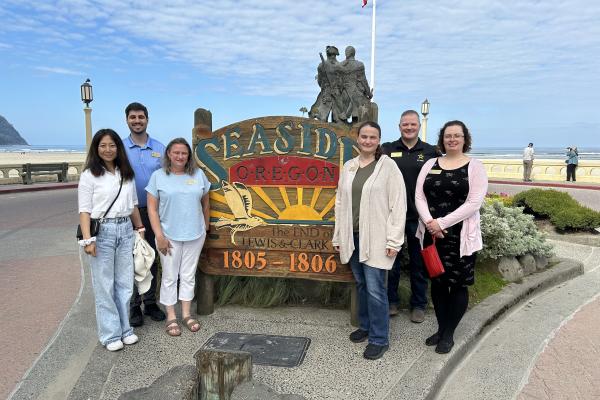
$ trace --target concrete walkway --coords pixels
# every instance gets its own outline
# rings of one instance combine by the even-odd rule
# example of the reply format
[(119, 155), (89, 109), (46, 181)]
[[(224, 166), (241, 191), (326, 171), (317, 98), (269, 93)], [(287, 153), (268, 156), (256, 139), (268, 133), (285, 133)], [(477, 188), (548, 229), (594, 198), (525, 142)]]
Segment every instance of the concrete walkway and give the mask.
[[(235, 306), (219, 307), (213, 315), (201, 318), (203, 329), (195, 335), (185, 329), (180, 338), (171, 338), (164, 333), (162, 324), (149, 321), (135, 332), (140, 336), (140, 343), (117, 353), (110, 353), (97, 344), (89, 268), (84, 264), (81, 291), (73, 294), (75, 301), (54, 337), (49, 336), (49, 343), (18, 385), (11, 399), (116, 399), (121, 393), (149, 385), (169, 368), (183, 364), (193, 364), (193, 353), (213, 334), (220, 331), (302, 336), (312, 339), (309, 351), (301, 366), (289, 369), (259, 366), (254, 366), (254, 377), (281, 392), (301, 394), (310, 399), (418, 399), (433, 398), (439, 391), (441, 398), (453, 398), (452, 382), (464, 387), (473, 387), (467, 379), (478, 385), (483, 383), (482, 374), (493, 380), (515, 370), (514, 377), (502, 383), (497, 379), (495, 385), (513, 388), (497, 395), (488, 391), (486, 398), (512, 398), (518, 394), (528, 399), (561, 397), (540, 397), (539, 390), (554, 378), (541, 374), (551, 365), (539, 355), (544, 348), (552, 349), (553, 337), (559, 338), (560, 330), (579, 320), (574, 313), (596, 295), (600, 278), (594, 262), (600, 259), (597, 247), (555, 241), (559, 256), (581, 261), (565, 262), (547, 272), (526, 278), (521, 285), (509, 285), (501, 294), (491, 297), (468, 312), (458, 330), (455, 348), (451, 354), (443, 356), (423, 345), (423, 340), (435, 330), (435, 319), (432, 312), (428, 312), (424, 324), (411, 324), (406, 312), (391, 320), (391, 350), (380, 360), (371, 363), (362, 358), (363, 344), (353, 344), (346, 338), (351, 330), (348, 311), (302, 307), (286, 307), (271, 309), (254, 309)], [(512, 351), (512, 341), (523, 340), (527, 345), (500, 359), (499, 344), (491, 341), (495, 332), (505, 328), (504, 343)], [(496, 374), (475, 368), (469, 373), (469, 364), (487, 350), (486, 365), (507, 366)], [(525, 324), (539, 326), (539, 330), (524, 329), (511, 323), (513, 317)], [(586, 269), (586, 275), (570, 280), (579, 273), (582, 263)], [(77, 272), (80, 267), (75, 258), (69, 266)], [(566, 330), (565, 337), (581, 337)], [(538, 319), (533, 319), (531, 310), (537, 310)], [(554, 354), (563, 354), (563, 350), (557, 347)], [(516, 311), (506, 316), (509, 307)], [(510, 182), (493, 183), (508, 186)], [(464, 377), (458, 378), (461, 371), (465, 371)], [(557, 302), (563, 307), (557, 310)]]

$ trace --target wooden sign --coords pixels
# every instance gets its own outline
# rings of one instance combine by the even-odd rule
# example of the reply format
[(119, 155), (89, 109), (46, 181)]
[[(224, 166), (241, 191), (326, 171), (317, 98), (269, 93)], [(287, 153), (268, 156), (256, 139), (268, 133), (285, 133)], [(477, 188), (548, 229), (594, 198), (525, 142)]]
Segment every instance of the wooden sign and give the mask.
[(347, 282), (354, 281), (350, 268), (340, 262), (338, 254), (331, 245), (334, 221), (335, 192), (342, 164), (356, 155), (355, 129), (345, 125), (335, 125), (306, 118), (277, 116), (252, 119), (232, 124), (212, 132), (209, 113), (203, 110), (206, 122), (198, 121), (194, 130), (194, 152), (198, 162), (211, 182), (210, 232), (205, 243), (206, 262), (200, 262), (200, 270), (209, 275), (240, 275), (297, 278)]

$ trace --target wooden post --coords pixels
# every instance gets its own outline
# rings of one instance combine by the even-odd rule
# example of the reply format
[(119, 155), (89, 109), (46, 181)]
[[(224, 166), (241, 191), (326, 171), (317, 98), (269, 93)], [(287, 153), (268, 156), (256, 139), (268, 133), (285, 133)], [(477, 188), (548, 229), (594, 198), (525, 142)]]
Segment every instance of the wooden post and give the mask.
[(351, 283), (352, 287), (351, 288), (350, 311), (351, 316), (351, 325), (355, 327), (359, 327), (358, 312), (358, 295), (356, 285), (355, 283)]
[(203, 273), (198, 267), (196, 275), (196, 293), (195, 293), (197, 304), (197, 315), (208, 315), (214, 313), (214, 285), (213, 276)]
[(252, 357), (250, 353), (246, 352), (208, 349), (200, 349), (195, 355), (197, 371), (200, 379), (199, 390), (199, 400), (229, 400), (232, 392), (236, 386), (244, 382), (252, 379)]

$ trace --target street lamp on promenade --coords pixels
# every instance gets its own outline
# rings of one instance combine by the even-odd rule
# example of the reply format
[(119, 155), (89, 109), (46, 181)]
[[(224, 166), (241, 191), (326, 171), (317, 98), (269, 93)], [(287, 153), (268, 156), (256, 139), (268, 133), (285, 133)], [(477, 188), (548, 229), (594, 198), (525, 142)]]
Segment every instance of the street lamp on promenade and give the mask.
[(81, 99), (85, 104), (84, 110), (85, 118), (86, 140), (86, 152), (88, 151), (92, 140), (92, 134), (91, 113), (92, 109), (88, 106), (93, 100), (93, 94), (92, 87), (89, 77), (81, 86)]
[(430, 104), (426, 98), (425, 100), (421, 106), (421, 114), (423, 115), (422, 122), (422, 129), (421, 140), (425, 142), (426, 142), (427, 128), (427, 116), (429, 113), (429, 108)]

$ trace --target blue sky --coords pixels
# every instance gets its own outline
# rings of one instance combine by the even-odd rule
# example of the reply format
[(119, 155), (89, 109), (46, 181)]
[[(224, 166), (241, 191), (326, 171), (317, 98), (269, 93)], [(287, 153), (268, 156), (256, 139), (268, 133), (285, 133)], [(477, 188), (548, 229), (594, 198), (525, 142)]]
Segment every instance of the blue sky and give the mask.
[[(123, 135), (128, 134), (123, 109), (130, 101), (141, 101), (150, 111), (149, 133), (165, 142), (176, 136), (191, 137), (194, 109), (201, 107), (213, 111), (213, 129), (244, 119), (270, 115), (300, 115), (299, 107), (312, 105), (319, 89), (314, 78), (320, 56), (326, 45), (336, 45), (342, 54), (346, 45), (353, 45), (370, 74), (371, 5), (361, 9), (361, 0), (226, 0), (212, 1), (172, 0), (168, 1), (110, 0), (15, 1), (3, 0), (0, 5), (0, 114), (7, 118), (31, 144), (82, 144), (85, 140), (79, 85), (89, 76), (94, 87), (93, 130), (110, 126)], [(598, 147), (600, 128), (600, 2), (579, 0), (468, 1), (464, 0), (378, 0), (377, 5), (376, 93), (384, 141), (398, 138), (397, 121), (403, 109), (418, 109), (425, 98), (430, 100), (429, 138), (449, 119), (463, 119), (471, 129), (475, 146), (524, 146), (530, 140), (541, 146)]]

